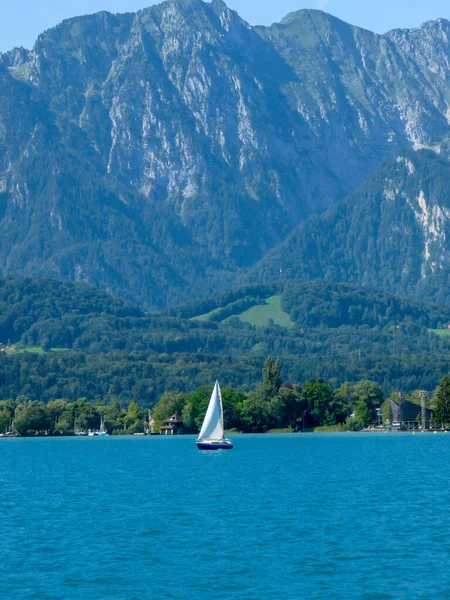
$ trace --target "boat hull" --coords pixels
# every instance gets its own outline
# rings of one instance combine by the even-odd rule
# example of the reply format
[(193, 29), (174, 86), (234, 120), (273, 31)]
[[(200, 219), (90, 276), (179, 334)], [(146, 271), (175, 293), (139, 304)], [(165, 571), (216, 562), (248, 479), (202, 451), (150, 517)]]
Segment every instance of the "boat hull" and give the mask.
[(201, 441), (199, 439), (196, 443), (199, 450), (228, 450), (233, 448), (233, 443), (229, 440), (222, 440), (218, 441), (204, 440)]

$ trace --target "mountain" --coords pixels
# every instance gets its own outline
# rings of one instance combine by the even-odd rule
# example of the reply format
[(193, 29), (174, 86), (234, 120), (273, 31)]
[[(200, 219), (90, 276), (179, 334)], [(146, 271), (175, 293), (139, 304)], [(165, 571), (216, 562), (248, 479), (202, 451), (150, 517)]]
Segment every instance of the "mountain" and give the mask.
[(450, 170), (447, 161), (428, 151), (401, 153), (388, 160), (367, 183), (345, 200), (332, 206), (323, 215), (316, 215), (296, 229), (282, 245), (270, 253), (252, 272), (250, 280), (258, 281), (273, 278), (279, 274), (280, 264), (283, 264), (283, 273), (288, 278), (318, 279), (328, 281), (345, 281), (388, 291), (395, 294), (447, 303), (450, 278)]
[(345, 23), (320, 11), (302, 10), (267, 28), (250, 26), (220, 0), (171, 0), (133, 14), (113, 15), (106, 12), (68, 20), (40, 35), (32, 50), (15, 49), (0, 57), (0, 262), (2, 275), (48, 276), (89, 283), (147, 308), (158, 308), (234, 287), (237, 275), (248, 271), (311, 215), (322, 211), (357, 190), (389, 156), (401, 149), (431, 148), (445, 159), (449, 154), (450, 85), (448, 79), (450, 23), (441, 19), (416, 29), (396, 31), (380, 36)]

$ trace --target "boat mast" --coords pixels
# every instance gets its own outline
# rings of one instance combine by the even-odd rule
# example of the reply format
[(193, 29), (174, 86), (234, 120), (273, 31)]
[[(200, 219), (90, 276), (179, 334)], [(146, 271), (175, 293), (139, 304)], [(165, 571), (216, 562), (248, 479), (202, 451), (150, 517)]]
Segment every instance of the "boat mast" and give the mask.
[(220, 410), (220, 417), (222, 429), (222, 437), (224, 437), (224, 431), (223, 412), (223, 408), (221, 392), (220, 387), (218, 380), (217, 379), (218, 392), (219, 396)]

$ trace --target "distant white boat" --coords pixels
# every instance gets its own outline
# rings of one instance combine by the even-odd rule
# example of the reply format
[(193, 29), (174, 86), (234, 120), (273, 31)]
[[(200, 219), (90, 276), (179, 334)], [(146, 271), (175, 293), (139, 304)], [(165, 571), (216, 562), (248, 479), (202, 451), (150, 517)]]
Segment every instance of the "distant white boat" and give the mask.
[(201, 450), (211, 450), (230, 449), (234, 447), (230, 439), (224, 438), (223, 417), (223, 411), (222, 400), (219, 383), (216, 381), (210, 400), (202, 427), (196, 442), (197, 447)]
[(98, 436), (109, 436), (109, 434), (106, 430), (103, 420), (103, 416), (101, 414), (101, 420), (100, 429), (97, 433)]
[(93, 430), (95, 431), (89, 430), (87, 434), (90, 437), (98, 436), (103, 437), (111, 435), (106, 431), (103, 421), (103, 417), (101, 414), (101, 418), (100, 429), (98, 430)]

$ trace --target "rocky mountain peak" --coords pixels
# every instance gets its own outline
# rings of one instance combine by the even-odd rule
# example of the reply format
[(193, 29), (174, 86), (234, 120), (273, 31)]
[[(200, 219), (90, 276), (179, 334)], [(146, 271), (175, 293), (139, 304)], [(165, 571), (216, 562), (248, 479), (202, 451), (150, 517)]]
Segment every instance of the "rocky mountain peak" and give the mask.
[(339, 19), (322, 10), (305, 8), (299, 10), (288, 13), (280, 22), (281, 25), (289, 24), (293, 22), (310, 21), (315, 22), (328, 21), (333, 20), (340, 21)]
[[(280, 25), (252, 28), (220, 0), (170, 0), (135, 13), (115, 15), (105, 12), (66, 21), (40, 35), (32, 51), (15, 50), (0, 57), (2, 85), (0, 92), (0, 256), (5, 273), (49, 275), (89, 282), (147, 306), (164, 305), (225, 285), (239, 272), (248, 270), (312, 215), (338, 203), (363, 185), (389, 156), (403, 149), (431, 148), (444, 159), (450, 152), (450, 103), (448, 23), (442, 20), (412, 31), (399, 31), (380, 36), (347, 24), (320, 11), (306, 10), (288, 15)], [(430, 195), (423, 189), (427, 208)]]

